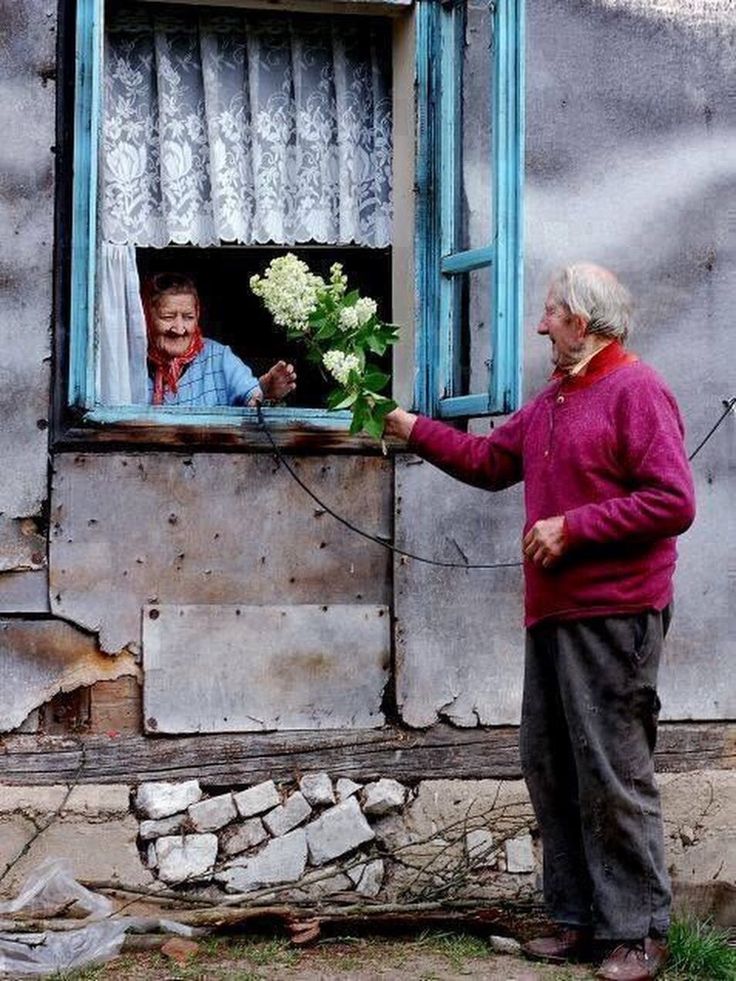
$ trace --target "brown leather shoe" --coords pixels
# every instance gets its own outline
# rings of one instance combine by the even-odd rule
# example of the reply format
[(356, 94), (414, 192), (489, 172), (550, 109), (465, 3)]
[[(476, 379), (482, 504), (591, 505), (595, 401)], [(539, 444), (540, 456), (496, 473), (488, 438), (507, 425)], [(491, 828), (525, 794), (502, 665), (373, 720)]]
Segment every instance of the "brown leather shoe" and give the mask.
[(583, 929), (559, 927), (553, 934), (533, 939), (521, 945), (522, 952), (531, 959), (553, 963), (562, 963), (574, 961), (586, 961), (591, 959), (592, 953), (592, 931)]
[(665, 965), (668, 954), (668, 947), (665, 941), (648, 937), (643, 940), (626, 942), (619, 945), (605, 958), (595, 976), (606, 981), (647, 981), (656, 977)]

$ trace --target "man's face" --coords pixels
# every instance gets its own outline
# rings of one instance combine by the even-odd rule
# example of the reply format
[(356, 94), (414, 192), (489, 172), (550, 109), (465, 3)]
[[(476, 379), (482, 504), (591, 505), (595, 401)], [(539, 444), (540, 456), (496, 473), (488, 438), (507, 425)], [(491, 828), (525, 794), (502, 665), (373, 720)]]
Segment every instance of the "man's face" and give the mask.
[(187, 352), (198, 324), (197, 302), (192, 294), (164, 294), (151, 309), (150, 345), (160, 354), (169, 359), (179, 357)]
[(573, 367), (581, 358), (583, 353), (585, 329), (580, 317), (573, 316), (566, 307), (557, 300), (550, 291), (547, 296), (543, 315), (537, 327), (537, 332), (541, 335), (549, 337), (552, 345), (551, 359), (555, 366), (563, 369)]

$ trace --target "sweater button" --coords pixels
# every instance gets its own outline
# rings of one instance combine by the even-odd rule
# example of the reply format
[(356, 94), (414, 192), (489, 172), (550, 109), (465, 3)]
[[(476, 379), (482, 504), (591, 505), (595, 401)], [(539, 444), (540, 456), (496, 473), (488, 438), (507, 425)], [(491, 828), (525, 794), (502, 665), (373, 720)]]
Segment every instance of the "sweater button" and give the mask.
[(559, 405), (560, 404), (564, 403), (565, 399), (564, 395), (561, 394), (557, 396), (556, 401)]

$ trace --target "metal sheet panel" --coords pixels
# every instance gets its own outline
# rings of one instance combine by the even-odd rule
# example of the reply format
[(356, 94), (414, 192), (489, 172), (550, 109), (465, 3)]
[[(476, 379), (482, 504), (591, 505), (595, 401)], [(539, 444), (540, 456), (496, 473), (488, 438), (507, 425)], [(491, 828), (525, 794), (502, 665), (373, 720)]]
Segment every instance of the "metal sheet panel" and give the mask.
[[(421, 728), (442, 719), (464, 726), (517, 723), (519, 718), (523, 663), (522, 599), (521, 571), (517, 569), (475, 570), (436, 567), (400, 558), (395, 567), (397, 699), (403, 722)], [(396, 535), (399, 546), (420, 555), (460, 563), (512, 561), (519, 559), (519, 531), (522, 522), (519, 490), (496, 496), (463, 485), (414, 457), (403, 456), (396, 459)]]
[[(359, 603), (387, 605), (390, 601), (390, 561), (385, 550), (350, 533), (314, 503), (269, 455), (163, 454), (60, 455), (55, 459), (50, 544), (50, 592), (53, 612), (100, 634), (101, 649), (112, 652), (140, 643), (140, 610), (146, 604), (246, 604)], [(391, 462), (381, 458), (327, 456), (293, 459), (298, 474), (331, 507), (358, 525), (379, 535), (391, 535)]]
[(152, 606), (143, 613), (144, 676), (144, 715), (146, 730), (158, 733), (226, 732), (295, 729), (336, 729), (381, 727), (383, 720), (381, 702), (390, 664), (390, 620), (386, 607), (359, 605), (231, 606)]

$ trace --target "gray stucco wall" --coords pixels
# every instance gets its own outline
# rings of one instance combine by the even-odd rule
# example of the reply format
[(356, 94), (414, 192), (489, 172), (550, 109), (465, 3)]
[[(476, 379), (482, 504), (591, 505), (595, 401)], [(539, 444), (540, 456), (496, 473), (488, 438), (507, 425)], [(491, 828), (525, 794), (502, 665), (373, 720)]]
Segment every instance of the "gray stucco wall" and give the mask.
[(45, 566), (45, 542), (37, 533), (36, 519), (46, 500), (53, 230), (55, 115), (55, 83), (56, 7), (52, 2), (22, 0), (0, 4), (0, 133), (0, 220), (4, 234), (0, 250), (0, 420), (0, 594), (6, 585), (22, 608), (44, 610), (45, 602), (37, 573)]
[[(736, 306), (736, 238), (733, 234), (733, 202), (736, 196), (735, 33), (733, 6), (726, 0), (645, 3), (638, 0), (531, 0), (527, 3), (526, 280), (525, 396), (539, 389), (550, 370), (548, 342), (534, 334), (550, 274), (559, 264), (588, 258), (616, 270), (637, 300), (637, 328), (630, 345), (668, 380), (682, 407), (691, 450), (723, 410), (721, 399), (735, 395), (733, 310)], [(519, 585), (517, 572), (455, 572), (399, 564), (396, 569), (400, 703), (409, 722), (425, 726), (441, 713), (464, 725), (518, 719), (522, 664)], [(736, 418), (729, 418), (694, 462), (699, 504), (698, 522), (681, 541), (675, 617), (661, 683), (665, 718), (734, 718), (736, 698), (730, 678), (736, 642), (733, 548), (736, 535), (733, 501), (736, 494)], [(518, 558), (522, 512), (518, 492), (495, 497), (460, 486), (429, 467), (397, 461), (398, 533), (411, 550), (459, 559), (453, 536), (473, 563)]]

